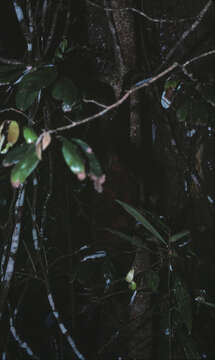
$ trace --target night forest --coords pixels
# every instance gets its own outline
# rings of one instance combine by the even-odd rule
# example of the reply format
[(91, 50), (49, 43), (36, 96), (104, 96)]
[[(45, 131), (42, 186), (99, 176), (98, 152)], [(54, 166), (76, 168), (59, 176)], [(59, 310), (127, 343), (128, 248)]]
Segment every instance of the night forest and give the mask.
[(215, 228), (214, 224), (215, 194), (215, 2), (211, 0), (162, 0), (158, 1), (140, 0), (1, 0), (0, 9), (0, 360), (31, 360), (215, 360)]

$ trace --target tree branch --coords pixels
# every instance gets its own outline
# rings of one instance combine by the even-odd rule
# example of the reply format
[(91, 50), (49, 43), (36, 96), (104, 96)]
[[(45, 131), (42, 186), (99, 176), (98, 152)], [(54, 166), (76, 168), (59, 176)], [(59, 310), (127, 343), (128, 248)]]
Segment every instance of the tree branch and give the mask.
[(148, 79), (147, 80), (147, 81), (143, 80), (142, 82), (138, 82), (138, 86), (134, 86), (129, 90), (117, 101), (109, 106), (108, 106), (103, 110), (95, 114), (77, 122), (55, 129), (47, 131), (51, 134), (52, 133), (56, 133), (61, 131), (68, 130), (74, 127), (79, 126), (90, 121), (95, 119), (101, 117), (119, 106), (126, 101), (129, 96), (138, 90), (148, 86), (154, 82), (161, 78), (175, 69), (178, 65), (179, 64), (175, 63), (157, 75)]

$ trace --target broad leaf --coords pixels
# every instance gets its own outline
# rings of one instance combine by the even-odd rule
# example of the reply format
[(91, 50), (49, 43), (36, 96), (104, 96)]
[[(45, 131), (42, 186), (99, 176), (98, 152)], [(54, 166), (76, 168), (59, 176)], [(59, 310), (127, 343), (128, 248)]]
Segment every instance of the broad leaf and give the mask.
[(39, 91), (35, 91), (31, 90), (26, 87), (19, 87), (17, 92), (16, 95), (16, 107), (21, 110), (24, 111), (25, 111), (33, 104), (37, 97), (38, 97)]
[(121, 201), (117, 200), (117, 201), (132, 217), (136, 219), (136, 221), (141, 223), (153, 236), (159, 240), (166, 246), (167, 246), (165, 239), (161, 236), (157, 230), (153, 227), (143, 215), (134, 208), (131, 206)]
[(11, 149), (5, 157), (2, 164), (6, 167), (9, 166), (13, 165), (19, 162), (23, 157), (29, 149), (29, 145), (27, 144), (23, 144), (19, 146), (17, 146)]
[(36, 142), (36, 141), (38, 137), (34, 130), (33, 129), (28, 127), (24, 127), (23, 131), (23, 135), (27, 144), (30, 144)]
[(72, 80), (65, 77), (63, 77), (56, 81), (56, 82), (53, 87), (52, 92), (52, 96), (56, 99), (61, 101), (68, 105), (73, 105), (77, 102), (78, 98), (78, 91)]
[(63, 144), (62, 151), (64, 158), (71, 171), (77, 176), (79, 180), (84, 180), (86, 177), (84, 160), (79, 151), (78, 147), (72, 142), (64, 138), (63, 140)]
[(54, 66), (50, 65), (46, 65), (38, 69), (33, 70), (24, 76), (19, 84), (17, 88), (16, 99), (16, 107), (24, 111), (28, 109), (33, 103), (37, 97), (41, 89), (45, 88), (54, 82), (57, 76), (57, 72)]
[(77, 144), (78, 144), (86, 157), (88, 161), (88, 165), (89, 171), (88, 169), (88, 174), (91, 180), (93, 181), (95, 190), (99, 192), (103, 192), (103, 186), (102, 186), (105, 181), (105, 175), (102, 170), (100, 164), (95, 155), (91, 147), (86, 143), (82, 140), (74, 138), (71, 140)]
[(22, 184), (24, 183), (27, 178), (35, 169), (39, 162), (35, 150), (35, 146), (31, 147), (14, 167), (11, 172), (11, 183), (13, 187), (17, 188)]
[(32, 91), (37, 91), (39, 90), (47, 87), (55, 81), (57, 77), (57, 73), (56, 69), (54, 65), (50, 64), (51, 65), (44, 65), (44, 66), (37, 69), (33, 69), (24, 76), (19, 84), (19, 88), (26, 88)]

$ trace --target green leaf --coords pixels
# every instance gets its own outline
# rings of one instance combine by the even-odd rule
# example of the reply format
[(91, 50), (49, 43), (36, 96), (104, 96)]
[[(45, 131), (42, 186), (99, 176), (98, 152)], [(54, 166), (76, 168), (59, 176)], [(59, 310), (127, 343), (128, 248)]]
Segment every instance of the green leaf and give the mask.
[(2, 164), (6, 167), (9, 166), (13, 165), (20, 161), (24, 155), (25, 155), (29, 148), (29, 145), (25, 144), (21, 144), (23, 145), (17, 146), (15, 147), (10, 150), (5, 157)]
[(152, 250), (146, 246), (144, 245), (143, 244), (143, 240), (136, 236), (130, 236), (121, 232), (107, 228), (105, 230), (109, 231), (111, 233), (130, 243), (134, 246), (138, 247), (136, 248), (141, 248), (146, 250), (152, 252)]
[(147, 219), (134, 208), (131, 206), (121, 201), (117, 200), (117, 201), (132, 217), (136, 219), (136, 221), (141, 223), (146, 229), (166, 246), (167, 246), (165, 239), (161, 236), (157, 230), (149, 223)]
[(155, 226), (155, 227), (163, 232), (167, 235), (170, 233), (170, 229), (160, 217), (156, 214), (144, 209), (143, 211), (142, 211), (145, 216), (146, 214), (149, 220), (147, 220)]
[(129, 284), (129, 288), (133, 291), (135, 291), (137, 286), (136, 287), (136, 283), (133, 281)]
[(35, 150), (35, 146), (31, 147), (14, 167), (11, 172), (11, 182), (12, 186), (16, 188), (18, 187), (25, 182), (26, 178), (34, 171), (39, 162)]
[(160, 279), (159, 275), (157, 271), (149, 270), (147, 271), (146, 271), (144, 275), (146, 280), (147, 285), (152, 291), (152, 292), (156, 293), (158, 290), (159, 285), (160, 281)]
[(62, 151), (64, 158), (71, 171), (77, 176), (79, 180), (84, 180), (86, 176), (84, 160), (79, 151), (77, 146), (72, 142), (64, 138), (63, 140), (63, 144)]
[(38, 69), (33, 70), (24, 76), (19, 84), (17, 88), (16, 99), (16, 105), (20, 110), (24, 111), (28, 109), (33, 103), (37, 97), (41, 89), (45, 88), (51, 84), (56, 79), (57, 75), (57, 71), (53, 65), (46, 65)]
[(56, 82), (53, 87), (52, 92), (52, 96), (56, 99), (64, 102), (64, 103), (72, 106), (73, 105), (77, 102), (78, 98), (78, 91), (72, 80), (65, 77), (63, 77), (56, 81)]
[(89, 162), (89, 172), (93, 174), (98, 177), (102, 176), (103, 174), (103, 172), (99, 162), (96, 157), (92, 149), (87, 143), (80, 139), (72, 138), (72, 141), (79, 145), (87, 158)]
[(183, 322), (186, 326), (189, 334), (191, 333), (192, 327), (192, 307), (190, 294), (188, 292), (186, 288), (183, 284), (179, 277), (175, 277), (173, 288), (174, 288), (175, 296), (177, 304), (177, 309), (181, 316), (181, 318)]
[(49, 65), (44, 65), (44, 66), (37, 69), (32, 69), (32, 71), (28, 73), (24, 76), (19, 84), (19, 88), (26, 88), (32, 91), (37, 91), (39, 90), (47, 87), (56, 80), (57, 74), (57, 72), (55, 66), (51, 64), (47, 64)]
[(91, 147), (86, 143), (82, 140), (74, 138), (71, 140), (76, 143), (81, 149), (86, 157), (88, 161), (88, 163), (89, 171), (88, 171), (90, 179), (93, 181), (95, 190), (99, 192), (103, 192), (103, 186), (102, 186), (105, 181), (105, 174), (103, 174), (100, 164), (95, 155)]
[(186, 230), (187, 231), (178, 232), (180, 233), (175, 234), (169, 238), (169, 242), (172, 243), (176, 242), (181, 239), (185, 237), (190, 236), (190, 231)]
[(3, 84), (12, 83), (16, 81), (22, 75), (25, 68), (23, 65), (1, 65), (0, 68), (0, 85)]
[(16, 94), (16, 107), (21, 110), (24, 111), (25, 111), (33, 104), (37, 97), (39, 93), (39, 91), (34, 91), (30, 90), (26, 87), (19, 87), (18, 91)]
[(37, 134), (35, 132), (32, 128), (26, 127), (24, 127), (23, 131), (23, 135), (25, 139), (26, 143), (30, 144), (36, 142), (36, 141), (38, 138)]

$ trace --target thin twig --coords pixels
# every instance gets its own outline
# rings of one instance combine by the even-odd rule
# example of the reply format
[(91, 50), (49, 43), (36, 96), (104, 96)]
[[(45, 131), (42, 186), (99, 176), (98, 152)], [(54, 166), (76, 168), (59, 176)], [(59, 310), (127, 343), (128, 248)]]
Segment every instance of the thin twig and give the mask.
[(165, 58), (165, 60), (163, 64), (160, 66), (162, 66), (167, 63), (168, 60), (170, 59), (177, 49), (191, 33), (195, 30), (202, 20), (203, 18), (206, 14), (213, 2), (212, 0), (209, 0), (207, 3), (200, 12), (193, 24), (185, 31), (184, 32), (176, 44), (168, 53)]
[(93, 6), (104, 10), (105, 11), (111, 12), (122, 11), (120, 12), (126, 11), (130, 11), (136, 13), (141, 16), (152, 22), (159, 23), (167, 23), (184, 22), (190, 20), (190, 18), (174, 19), (163, 19), (153, 18), (142, 11), (132, 7), (118, 8), (105, 7), (101, 5), (97, 4), (90, 0), (87, 0), (87, 3), (91, 4)]
[(98, 106), (106, 109), (108, 106), (104, 104), (102, 104), (92, 99), (85, 99), (84, 97), (83, 102), (88, 103), (92, 103)]
[(175, 63), (157, 75), (151, 78), (146, 82), (142, 81), (144, 82), (140, 85), (139, 86), (135, 86), (129, 90), (117, 101), (109, 106), (108, 106), (103, 110), (93, 115), (69, 125), (63, 126), (56, 129), (50, 130), (49, 131), (50, 135), (52, 133), (56, 133), (62, 131), (68, 130), (74, 127), (79, 126), (97, 118), (101, 117), (114, 109), (118, 107), (127, 100), (131, 94), (137, 91), (138, 90), (148, 86), (154, 82), (161, 78), (175, 69), (178, 65), (179, 64)]
[(205, 57), (215, 54), (215, 50), (211, 50), (209, 51), (204, 53), (191, 59), (186, 61), (183, 65), (183, 67), (185, 67), (189, 65), (193, 62)]
[(7, 108), (0, 110), (0, 114), (1, 113), (9, 111), (13, 111), (23, 116), (29, 121), (30, 120), (28, 116), (23, 112), (20, 110), (10, 107), (11, 108)]

